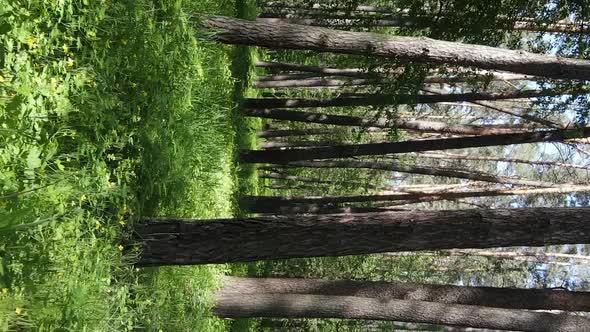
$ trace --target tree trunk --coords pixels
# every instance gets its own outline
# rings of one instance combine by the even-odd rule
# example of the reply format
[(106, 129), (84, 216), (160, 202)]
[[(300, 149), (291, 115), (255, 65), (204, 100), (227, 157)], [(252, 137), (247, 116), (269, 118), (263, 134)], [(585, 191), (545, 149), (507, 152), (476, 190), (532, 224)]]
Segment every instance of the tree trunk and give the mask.
[(415, 120), (410, 120), (383, 118), (364, 118), (352, 116), (317, 113), (312, 112), (296, 111), (277, 109), (246, 109), (241, 112), (247, 116), (289, 121), (346, 126), (370, 127), (379, 128), (393, 128), (423, 132), (438, 133), (447, 133), (465, 135), (484, 135), (497, 134), (516, 133), (530, 131), (530, 128), (523, 127), (519, 128), (511, 127), (507, 128), (500, 125), (491, 125), (487, 126), (456, 124), (450, 124), (442, 122)]
[(323, 184), (333, 184), (333, 182), (324, 180), (318, 178), (314, 178), (298, 176), (291, 175), (279, 173), (277, 172), (269, 172), (267, 173), (263, 173), (259, 175), (260, 178), (275, 179), (296, 181), (308, 183)]
[[(513, 251), (509, 252), (499, 251), (484, 251), (480, 250), (476, 251), (460, 250), (446, 250), (439, 253), (450, 256), (477, 256), (499, 258), (506, 258), (510, 259), (517, 258), (529, 258), (534, 261), (545, 262), (550, 262), (559, 259), (564, 259), (587, 262), (590, 262), (590, 256), (575, 254), (553, 253), (539, 252)], [(590, 311), (590, 310), (578, 310), (581, 311)]]
[(275, 138), (280, 137), (301, 136), (324, 135), (331, 135), (338, 132), (333, 129), (329, 128), (327, 129), (321, 128), (313, 129), (297, 129), (275, 130), (270, 130), (262, 131), (257, 133), (257, 137), (262, 138)]
[(241, 162), (258, 163), (267, 163), (282, 164), (297, 161), (320, 159), (343, 158), (360, 156), (405, 153), (468, 148), (544, 142), (562, 142), (568, 139), (590, 137), (590, 126), (576, 129), (560, 129), (544, 131), (494, 135), (483, 135), (466, 137), (420, 140), (383, 143), (376, 143), (349, 145), (341, 145), (329, 147), (319, 147), (315, 148), (269, 151), (244, 151), (240, 157)]
[(407, 95), (364, 94), (356, 96), (343, 96), (327, 99), (316, 99), (294, 98), (283, 99), (279, 98), (249, 98), (244, 101), (243, 108), (256, 109), (289, 108), (334, 107), (371, 106), (381, 106), (411, 104), (431, 104), (443, 102), (465, 102), (489, 100), (523, 99), (550, 96), (556, 96), (566, 94), (577, 94), (583, 92), (566, 92), (559, 90), (523, 90), (521, 91), (501, 92), (497, 93), (477, 92), (451, 94)]
[(337, 196), (307, 197), (258, 196), (247, 196), (242, 198), (241, 205), (242, 209), (252, 213), (279, 214), (289, 214), (318, 213), (323, 205), (328, 205), (332, 206), (345, 203), (402, 201), (406, 204), (410, 204), (433, 201), (448, 200), (454, 200), (462, 198), (475, 197), (489, 197), (523, 195), (546, 194), (560, 194), (576, 192), (590, 192), (590, 186), (581, 186), (577, 187), (567, 186), (563, 186), (558, 188), (495, 189), (479, 190), (467, 190), (440, 192), (406, 192), (381, 195)]
[(589, 208), (532, 208), (528, 209), (506, 209), (484, 210), (474, 209), (446, 211), (411, 211), (365, 214), (275, 217), (204, 221), (172, 219), (149, 219), (135, 225), (135, 241), (140, 244), (142, 252), (138, 266), (218, 263), (302, 257), (352, 255), (387, 252), (451, 249), (456, 248), (484, 248), (514, 246), (535, 246), (586, 243), (590, 240)]
[(288, 49), (297, 49), (386, 57), (415, 62), (445, 64), (511, 72), (557, 79), (577, 79), (586, 80), (590, 78), (590, 61), (584, 60), (563, 58), (547, 55), (453, 42), (442, 41), (421, 37), (386, 36), (372, 33), (352, 32), (288, 24), (272, 24), (253, 22), (226, 17), (208, 16), (204, 23), (207, 27), (221, 30), (212, 37), (225, 43)]
[(310, 147), (329, 146), (340, 143), (336, 141), (287, 141), (285, 142), (262, 142), (258, 144), (260, 148), (269, 150), (285, 148), (301, 148)]
[(503, 329), (542, 332), (574, 332), (584, 331), (590, 324), (590, 320), (584, 317), (565, 314), (555, 314), (540, 312), (533, 312), (522, 310), (504, 309), (462, 305), (455, 305), (421, 301), (393, 300), (387, 300), (347, 296), (302, 295), (299, 294), (233, 294), (216, 296), (213, 311), (217, 316), (225, 318), (278, 317), (299, 318), (338, 318), (401, 321), (421, 323), (454, 325), (470, 327)]
[[(336, 29), (359, 26), (366, 27), (396, 27), (415, 28), (420, 29), (435, 26), (436, 24), (432, 17), (428, 17), (390, 16), (385, 18), (365, 17), (358, 17), (332, 14), (322, 18), (305, 18), (310, 15), (304, 14), (296, 18), (287, 18), (279, 13), (262, 13), (256, 21), (272, 24), (294, 24), (318, 27), (326, 27)], [(534, 32), (576, 34), (587, 33), (589, 30), (587, 25), (572, 23), (567, 23), (563, 20), (556, 23), (539, 23), (532, 21), (516, 21), (508, 26), (508, 22), (496, 26), (502, 30), (525, 31)]]
[(511, 163), (516, 163), (534, 165), (549, 166), (590, 170), (590, 166), (572, 164), (553, 161), (541, 161), (529, 160), (513, 158), (506, 158), (487, 156), (479, 156), (467, 155), (444, 153), (426, 153), (417, 155), (420, 157), (437, 159), (454, 160), (464, 160), (487, 161), (491, 161)]
[(340, 134), (344, 132), (346, 133), (350, 132), (355, 134), (364, 133), (362, 132), (371, 133), (375, 133), (384, 132), (384, 130), (380, 128), (372, 128), (374, 127), (365, 128), (367, 127), (359, 129), (352, 129), (348, 131), (340, 129), (328, 128), (324, 129), (324, 128), (295, 129), (275, 130), (267, 130), (259, 132), (257, 136), (261, 138), (271, 138), (282, 137), (301, 136), (324, 135), (336, 135)]
[(256, 80), (253, 82), (252, 86), (256, 88), (312, 88), (335, 87), (350, 87), (357, 86), (380, 85), (387, 83), (381, 80), (375, 80), (359, 79), (347, 80), (327, 78), (323, 77), (324, 78), (314, 78), (291, 80), (264, 81)]
[(349, 296), (382, 299), (394, 299), (470, 305), (513, 309), (579, 311), (590, 311), (590, 292), (575, 292), (563, 290), (541, 289), (526, 289), (458, 286), (375, 281), (333, 280), (286, 278), (253, 278), (223, 277), (223, 287), (218, 294), (303, 294), (333, 296)]
[[(289, 63), (260, 61), (256, 61), (255, 65), (260, 68), (266, 68), (275, 70), (304, 72), (303, 74), (288, 74), (260, 77), (258, 81), (277, 80), (294, 80), (308, 78), (315, 78), (328, 76), (337, 77), (346, 77), (362, 79), (387, 79), (389, 74), (394, 76), (391, 79), (404, 72), (403, 68), (393, 70), (389, 69), (377, 68), (370, 71), (359, 68), (336, 68), (313, 66)], [(477, 71), (474, 73), (470, 70), (463, 70), (459, 69), (443, 76), (432, 75), (425, 78), (424, 83), (437, 83), (448, 84), (472, 81), (524, 81), (536, 79), (532, 76), (501, 72)], [(304, 73), (314, 73), (316, 76), (312, 77)], [(306, 75), (308, 76), (297, 76), (299, 75)]]
[[(563, 126), (559, 124), (549, 120), (544, 119), (534, 115), (528, 114), (521, 112), (514, 111), (514, 110), (496, 106), (492, 104), (478, 101), (470, 101), (468, 104), (480, 106), (502, 113), (507, 114), (524, 119), (533, 123), (537, 123), (550, 128), (562, 128)], [(421, 90), (427, 92), (437, 94), (441, 92), (424, 89)]]
[[(555, 187), (560, 185), (555, 183), (523, 179), (493, 174), (466, 169), (429, 166), (396, 164), (391, 162), (366, 161), (348, 160), (328, 160), (326, 161), (315, 160), (309, 161), (292, 162), (287, 164), (289, 166), (315, 168), (349, 168), (366, 169), (392, 171), (403, 173), (416, 174), (473, 180), (486, 182), (538, 187)], [(571, 188), (571, 184), (568, 184), (568, 188)]]
[[(401, 332), (405, 331), (436, 332), (517, 332), (515, 331), (500, 330), (494, 329), (485, 329), (461, 327), (457, 327), (438, 325), (401, 322), (366, 321), (364, 324), (354, 324), (350, 327), (362, 327), (362, 331), (368, 332), (372, 331), (381, 332), (393, 329), (393, 331)], [(265, 328), (269, 329), (269, 332), (307, 332), (305, 320), (299, 319), (281, 319), (264, 318), (260, 320), (259, 326)]]

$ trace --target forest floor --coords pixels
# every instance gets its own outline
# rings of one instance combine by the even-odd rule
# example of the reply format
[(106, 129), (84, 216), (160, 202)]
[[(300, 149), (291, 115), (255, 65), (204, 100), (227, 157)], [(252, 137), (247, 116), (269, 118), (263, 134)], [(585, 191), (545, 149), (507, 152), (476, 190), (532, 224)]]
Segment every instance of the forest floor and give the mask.
[(146, 268), (133, 268), (137, 253), (127, 251), (123, 245), (132, 224), (142, 216), (171, 216), (204, 219), (240, 215), (235, 198), (246, 192), (254, 194), (258, 184), (253, 168), (236, 164), (236, 151), (255, 146), (255, 132), (260, 125), (259, 121), (244, 119), (236, 114), (240, 97), (253, 93), (245, 88), (254, 55), (246, 48), (226, 46), (206, 41), (204, 33), (195, 28), (196, 12), (246, 17), (251, 13), (247, 1), (189, 0), (164, 1), (144, 0), (114, 2), (65, 0), (20, 1), (9, 1), (0, 12), (0, 330), (81, 331), (222, 331), (231, 328), (225, 321), (213, 318), (208, 314), (209, 296), (216, 285), (217, 276), (232, 271), (229, 265)]

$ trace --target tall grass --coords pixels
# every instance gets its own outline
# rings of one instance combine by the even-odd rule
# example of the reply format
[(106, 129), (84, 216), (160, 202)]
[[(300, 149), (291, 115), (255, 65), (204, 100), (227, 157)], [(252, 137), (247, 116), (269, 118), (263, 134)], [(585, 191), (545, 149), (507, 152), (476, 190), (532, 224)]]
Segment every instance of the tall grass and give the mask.
[(172, 331), (219, 331), (225, 329), (223, 321), (206, 318), (209, 291), (215, 287), (215, 277), (226, 270), (226, 266), (169, 268), (138, 270), (131, 265), (137, 253), (122, 254), (124, 240), (129, 232), (129, 226), (141, 216), (169, 215), (204, 218), (230, 216), (234, 210), (236, 137), (242, 142), (250, 142), (248, 126), (234, 116), (237, 95), (231, 71), (232, 49), (197, 38), (193, 20), (198, 13), (237, 14), (233, 1), (147, 1), (7, 0), (0, 13), (0, 257), (0, 330), (83, 331), (121, 331), (138, 329)]

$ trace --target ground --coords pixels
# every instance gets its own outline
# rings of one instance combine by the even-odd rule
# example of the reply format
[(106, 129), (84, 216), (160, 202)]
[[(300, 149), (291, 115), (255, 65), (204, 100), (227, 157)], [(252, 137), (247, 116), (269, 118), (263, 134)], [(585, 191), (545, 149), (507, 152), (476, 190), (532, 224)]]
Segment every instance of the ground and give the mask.
[(138, 254), (127, 243), (131, 226), (143, 216), (173, 216), (202, 219), (240, 215), (235, 199), (244, 192), (254, 193), (257, 187), (253, 168), (236, 163), (236, 151), (255, 145), (254, 132), (260, 123), (239, 117), (236, 112), (241, 96), (249, 93), (246, 83), (255, 54), (245, 48), (224, 46), (209, 41), (211, 33), (197, 28), (201, 15), (207, 13), (246, 17), (251, 12), (246, 1), (188, 0), (164, 1), (155, 0), (117, 1), (32, 0), (24, 1), (9, 0), (0, 10), (0, 330), (79, 331), (119, 331), (141, 329), (152, 331), (222, 331), (230, 328), (229, 324), (208, 314), (210, 296), (220, 275), (239, 268), (223, 265), (137, 269), (132, 265)]

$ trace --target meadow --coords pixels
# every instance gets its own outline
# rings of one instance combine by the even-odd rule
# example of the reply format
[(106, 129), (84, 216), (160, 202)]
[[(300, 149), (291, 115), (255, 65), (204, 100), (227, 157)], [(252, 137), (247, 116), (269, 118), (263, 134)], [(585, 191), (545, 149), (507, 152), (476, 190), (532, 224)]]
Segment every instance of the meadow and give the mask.
[(208, 316), (209, 296), (216, 285), (216, 277), (231, 270), (227, 265), (138, 269), (132, 266), (138, 252), (126, 249), (130, 226), (140, 218), (170, 215), (195, 218), (226, 217), (239, 214), (236, 197), (257, 187), (253, 169), (235, 163), (236, 151), (255, 145), (253, 133), (261, 123), (236, 116), (239, 99), (244, 94), (253, 54), (247, 49), (224, 46), (208, 41), (207, 34), (196, 27), (201, 14), (219, 14), (245, 17), (250, 10), (245, 1), (157, 1), (8, 0), (0, 12), (0, 330), (30, 331), (222, 331), (229, 328), (226, 322)]

